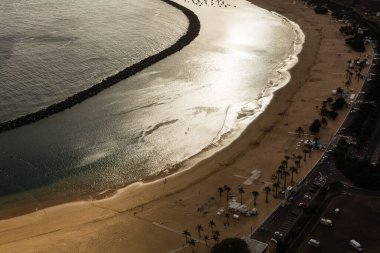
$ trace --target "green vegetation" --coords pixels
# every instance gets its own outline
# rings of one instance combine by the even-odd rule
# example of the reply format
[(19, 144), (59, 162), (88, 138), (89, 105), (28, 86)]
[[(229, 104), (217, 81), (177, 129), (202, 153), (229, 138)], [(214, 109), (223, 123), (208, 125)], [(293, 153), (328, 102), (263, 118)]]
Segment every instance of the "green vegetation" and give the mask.
[(324, 6), (319, 6), (321, 5), (317, 6), (316, 5), (315, 10), (314, 8), (316, 14), (328, 14), (328, 9)]
[(312, 134), (316, 134), (319, 133), (321, 125), (321, 122), (317, 119), (315, 119), (311, 125), (310, 124), (309, 130)]
[(365, 51), (364, 39), (364, 35), (360, 34), (356, 34), (346, 39), (346, 44), (350, 46), (353, 49), (358, 52), (362, 52)]
[(250, 252), (247, 244), (244, 240), (237, 238), (226, 238), (221, 242), (217, 244), (214, 245), (211, 250), (211, 253), (248, 253)]
[(343, 109), (346, 104), (347, 104), (344, 98), (340, 97), (341, 98), (337, 98), (335, 101), (335, 102), (332, 103), (332, 109), (334, 110), (338, 110)]

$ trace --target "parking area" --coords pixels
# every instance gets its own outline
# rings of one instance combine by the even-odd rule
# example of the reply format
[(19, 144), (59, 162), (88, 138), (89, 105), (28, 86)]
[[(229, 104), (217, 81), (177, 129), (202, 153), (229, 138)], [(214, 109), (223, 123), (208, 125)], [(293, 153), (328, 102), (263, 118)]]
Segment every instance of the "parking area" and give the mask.
[[(300, 253), (329, 252), (341, 252), (339, 253), (358, 252), (353, 247), (349, 245), (349, 240), (354, 239), (360, 243), (363, 249), (363, 252), (374, 253), (380, 252), (380, 197), (368, 196), (361, 194), (353, 194), (346, 192), (334, 198), (327, 207), (321, 217), (332, 221), (332, 226), (327, 226), (318, 222), (314, 227), (311, 233), (305, 239), (298, 251)], [(313, 247), (307, 244), (311, 238), (320, 242), (319, 247)], [(338, 213), (334, 212), (336, 208), (340, 209)]]

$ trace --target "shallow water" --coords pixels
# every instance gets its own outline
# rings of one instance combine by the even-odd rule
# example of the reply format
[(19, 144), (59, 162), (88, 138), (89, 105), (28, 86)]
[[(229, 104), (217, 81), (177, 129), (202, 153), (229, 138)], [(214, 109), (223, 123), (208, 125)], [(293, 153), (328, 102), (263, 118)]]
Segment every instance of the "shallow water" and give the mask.
[[(269, 102), (274, 91), (285, 84), (290, 77), (286, 69), (295, 64), (296, 60), (294, 54), (299, 52), (303, 39), (303, 34), (296, 26), (280, 16), (259, 8), (244, 1), (233, 1), (233, 6), (226, 8), (196, 6), (190, 2), (178, 1), (191, 9), (199, 16), (201, 23), (201, 32), (194, 42), (177, 53), (72, 108), (34, 124), (0, 134), (0, 156), (2, 175), (0, 186), (2, 194), (20, 191), (27, 194), (25, 198), (31, 197), (41, 201), (57, 198), (71, 198), (112, 188), (119, 187), (161, 172), (170, 168), (209, 147), (217, 146), (215, 150), (229, 143), (261, 112)], [(145, 36), (146, 32), (142, 30), (138, 36)]]

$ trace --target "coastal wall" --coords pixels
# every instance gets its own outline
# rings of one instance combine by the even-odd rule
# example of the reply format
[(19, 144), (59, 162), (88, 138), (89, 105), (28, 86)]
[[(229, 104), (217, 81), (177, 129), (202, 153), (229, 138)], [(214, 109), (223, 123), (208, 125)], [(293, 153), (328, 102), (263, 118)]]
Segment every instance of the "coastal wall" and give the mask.
[(0, 123), (0, 133), (9, 130), (20, 127), (24, 125), (36, 122), (44, 118), (59, 112), (61, 112), (91, 97), (96, 95), (103, 90), (108, 88), (127, 78), (132, 76), (146, 68), (181, 50), (183, 48), (192, 42), (198, 35), (200, 31), (200, 22), (197, 16), (190, 10), (181, 5), (170, 0), (160, 0), (180, 10), (186, 16), (189, 21), (189, 25), (185, 34), (181, 37), (170, 47), (158, 53), (148, 57), (126, 68), (115, 74), (104, 79), (99, 83), (96, 84), (85, 90), (79, 92), (67, 98), (63, 101), (53, 104), (36, 112), (25, 115), (9, 121)]

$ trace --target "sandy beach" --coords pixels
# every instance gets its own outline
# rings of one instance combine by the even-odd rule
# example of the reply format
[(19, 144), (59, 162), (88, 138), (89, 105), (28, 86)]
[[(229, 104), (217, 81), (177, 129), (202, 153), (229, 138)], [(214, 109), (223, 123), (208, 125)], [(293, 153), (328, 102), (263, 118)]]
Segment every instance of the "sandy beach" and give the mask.
[[(103, 200), (70, 203), (36, 211), (30, 214), (0, 221), (0, 252), (191, 252), (191, 248), (185, 247), (185, 239), (182, 235), (183, 230), (188, 229), (194, 238), (199, 238), (195, 226), (200, 223), (204, 228), (202, 235), (212, 236), (208, 223), (211, 219), (217, 224), (215, 229), (221, 232), (221, 239), (232, 236), (246, 236), (259, 226), (281, 201), (269, 193), (269, 202), (265, 204), (265, 194), (263, 188), (271, 183), (271, 177), (286, 155), (303, 155), (302, 148), (296, 147), (301, 138), (294, 134), (295, 129), (300, 126), (307, 130), (313, 120), (319, 118), (316, 106), (320, 106), (322, 101), (331, 96), (331, 90), (344, 85), (347, 60), (361, 57), (358, 53), (353, 52), (344, 44), (344, 38), (338, 31), (340, 25), (328, 16), (317, 15), (302, 3), (288, 0), (251, 0), (254, 4), (283, 15), (300, 25), (306, 36), (306, 40), (297, 65), (291, 71), (292, 79), (288, 85), (278, 91), (268, 107), (244, 132), (241, 136), (225, 149), (202, 161), (192, 168), (149, 183), (136, 183)], [(226, 206), (226, 192), (220, 198), (217, 188), (227, 184), (239, 201), (238, 185), (244, 186), (243, 202), (252, 207), (253, 200), (251, 191), (259, 192), (257, 199), (258, 216), (250, 217), (241, 217), (239, 221), (231, 219), (229, 227), (224, 227), (227, 218), (215, 214), (218, 209)], [(338, 118), (334, 121), (330, 120), (327, 126), (323, 127), (319, 136), (322, 143), (328, 143), (347, 113), (347, 109), (339, 112)], [(301, 167), (294, 179), (297, 183), (302, 179), (323, 154), (321, 151), (313, 151), (310, 158), (301, 162)], [(253, 170), (261, 170), (261, 176), (253, 181), (252, 185), (242, 185)], [(203, 241), (196, 246), (196, 252), (209, 252)], [(357, 94), (361, 84), (355, 80), (350, 87)], [(198, 212), (198, 208), (207, 204), (209, 213)], [(209, 244), (214, 245), (210, 239)]]

